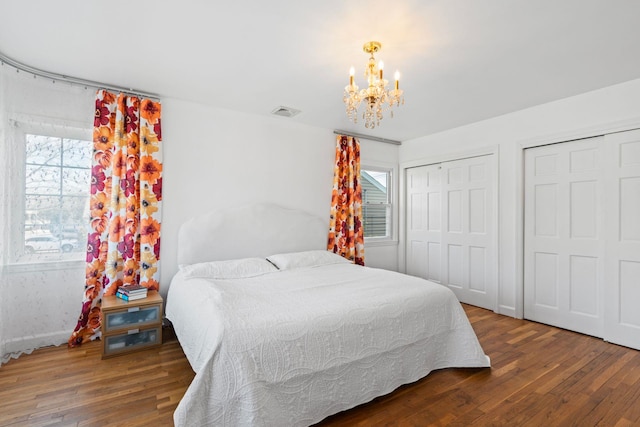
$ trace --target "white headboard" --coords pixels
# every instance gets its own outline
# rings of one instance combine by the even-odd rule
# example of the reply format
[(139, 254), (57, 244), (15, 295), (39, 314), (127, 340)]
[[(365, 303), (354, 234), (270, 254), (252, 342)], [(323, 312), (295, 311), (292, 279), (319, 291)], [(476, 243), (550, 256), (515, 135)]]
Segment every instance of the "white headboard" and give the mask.
[(326, 249), (329, 225), (329, 218), (323, 219), (302, 211), (285, 208), (277, 205), (262, 203), (218, 210), (190, 219), (179, 228), (177, 264), (190, 264), (209, 261), (234, 259), (250, 257), (264, 257), (278, 253), (294, 252), (318, 249)]

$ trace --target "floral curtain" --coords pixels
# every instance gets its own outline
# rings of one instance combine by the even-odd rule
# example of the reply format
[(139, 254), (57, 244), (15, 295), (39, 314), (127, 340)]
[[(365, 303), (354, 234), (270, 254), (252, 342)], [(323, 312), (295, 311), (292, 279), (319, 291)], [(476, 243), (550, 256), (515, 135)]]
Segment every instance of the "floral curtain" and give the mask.
[(342, 135), (338, 135), (336, 139), (336, 152), (331, 207), (330, 226), (328, 240), (328, 250), (338, 254), (360, 265), (364, 265), (364, 233), (362, 223), (362, 192), (360, 182), (360, 146), (357, 138)]
[(159, 102), (122, 94), (116, 95), (104, 90), (99, 90), (96, 95), (93, 140), (93, 157), (90, 205), (90, 222), (86, 258), (86, 280), (82, 309), (76, 327), (69, 340), (69, 346), (75, 346), (99, 337), (102, 317), (100, 308), (102, 296), (114, 295), (120, 285), (140, 284), (151, 290), (159, 290), (160, 225), (162, 182), (161, 135), (161, 106)]

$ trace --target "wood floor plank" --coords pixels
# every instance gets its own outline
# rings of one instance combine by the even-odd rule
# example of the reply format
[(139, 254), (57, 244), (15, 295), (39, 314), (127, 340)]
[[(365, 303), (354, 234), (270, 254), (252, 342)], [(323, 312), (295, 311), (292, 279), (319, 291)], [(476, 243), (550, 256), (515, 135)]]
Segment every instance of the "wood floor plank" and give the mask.
[[(640, 426), (640, 352), (604, 342), (595, 338), (532, 322), (501, 316), (480, 308), (463, 305), (485, 351), (491, 357), (492, 369), (446, 369), (435, 371), (417, 382), (400, 387), (392, 393), (326, 419), (317, 427), (354, 426), (568, 426)], [(62, 347), (41, 349), (0, 366), (0, 426), (172, 426), (172, 414), (194, 376), (177, 340), (169, 332), (161, 348), (100, 360), (100, 341), (74, 349)]]

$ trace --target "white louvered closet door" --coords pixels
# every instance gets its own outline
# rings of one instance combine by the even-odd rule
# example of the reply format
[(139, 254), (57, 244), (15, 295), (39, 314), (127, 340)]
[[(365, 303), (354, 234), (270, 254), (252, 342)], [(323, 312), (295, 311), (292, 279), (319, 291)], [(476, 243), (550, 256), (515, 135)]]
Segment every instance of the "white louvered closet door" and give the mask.
[(493, 173), (493, 155), (471, 158), (406, 169), (407, 226), (406, 231), (406, 270), (408, 274), (418, 276), (446, 286), (453, 290), (460, 301), (492, 310), (496, 310), (497, 292), (496, 242), (497, 212), (493, 210), (496, 184)]

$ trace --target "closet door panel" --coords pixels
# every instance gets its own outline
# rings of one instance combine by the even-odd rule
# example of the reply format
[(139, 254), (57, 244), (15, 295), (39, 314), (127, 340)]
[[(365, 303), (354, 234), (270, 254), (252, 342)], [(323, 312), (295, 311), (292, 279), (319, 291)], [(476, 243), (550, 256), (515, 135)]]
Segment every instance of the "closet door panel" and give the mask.
[(464, 248), (460, 245), (449, 244), (447, 258), (449, 260), (448, 267), (448, 285), (451, 287), (463, 288), (464, 279), (463, 274), (463, 270), (460, 266), (464, 265)]
[(446, 200), (442, 219), (443, 223), (442, 244), (443, 271), (448, 275), (442, 277), (442, 283), (452, 289), (461, 302), (495, 310), (497, 298), (497, 268), (494, 262), (496, 250), (495, 237), (497, 214), (494, 210), (493, 201), (496, 186), (493, 173), (493, 155), (477, 157), (442, 163), (443, 176), (448, 178), (442, 183), (442, 193)]
[(486, 278), (487, 280), (487, 268), (488, 260), (486, 255), (487, 251), (487, 247), (477, 246), (469, 246), (468, 250), (469, 252), (469, 290), (474, 291), (478, 293), (485, 294), (489, 291), (487, 287)]
[(606, 302), (605, 329), (605, 340), (640, 350), (640, 137), (640, 129), (608, 135), (604, 138), (608, 153), (607, 180), (607, 261), (605, 298)]
[(482, 235), (486, 234), (487, 226), (487, 220), (486, 216), (487, 212), (486, 202), (487, 196), (485, 188), (469, 189), (469, 233)]
[(431, 165), (406, 169), (407, 197), (407, 221), (406, 270), (408, 274), (424, 278), (436, 282), (440, 282), (441, 270), (441, 217), (442, 213), (441, 204), (441, 169), (439, 165)]
[(603, 305), (602, 300), (604, 265), (604, 237), (602, 228), (603, 208), (603, 159), (602, 136), (582, 140), (533, 148), (525, 150), (525, 239), (524, 258), (525, 276), (524, 285), (525, 305), (524, 309), (525, 318), (596, 336), (603, 337)]
[(598, 273), (599, 259), (595, 257), (572, 255), (569, 259), (570, 294), (572, 297), (570, 301), (570, 311), (576, 313), (594, 317), (598, 317), (598, 301), (600, 297), (599, 292)]
[(478, 157), (406, 169), (407, 205), (406, 272), (445, 285), (452, 289), (460, 301), (493, 310), (497, 308), (497, 278), (496, 247), (497, 213), (494, 208), (494, 201), (497, 185), (493, 171), (494, 166), (494, 155)]

